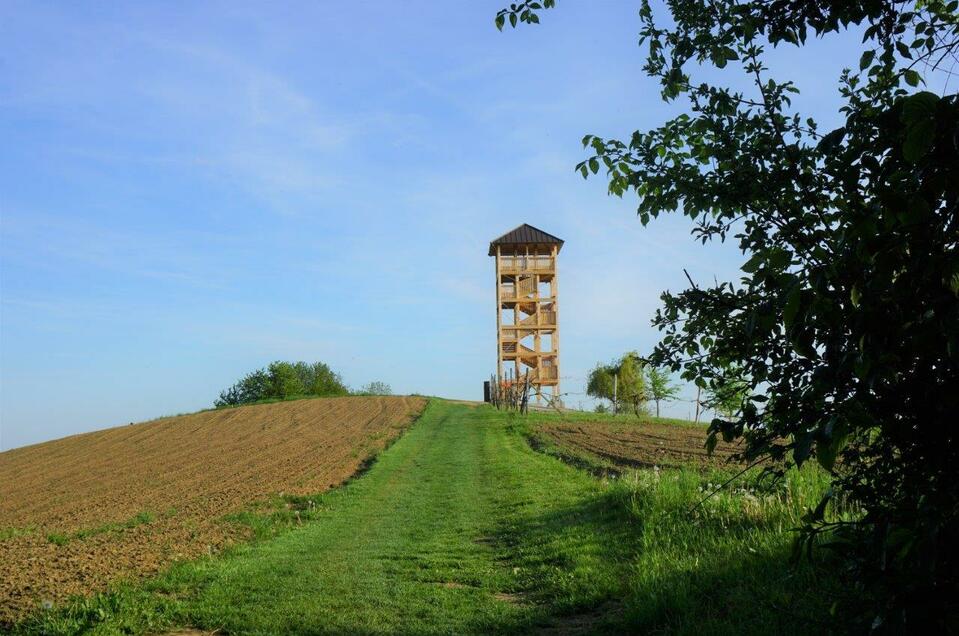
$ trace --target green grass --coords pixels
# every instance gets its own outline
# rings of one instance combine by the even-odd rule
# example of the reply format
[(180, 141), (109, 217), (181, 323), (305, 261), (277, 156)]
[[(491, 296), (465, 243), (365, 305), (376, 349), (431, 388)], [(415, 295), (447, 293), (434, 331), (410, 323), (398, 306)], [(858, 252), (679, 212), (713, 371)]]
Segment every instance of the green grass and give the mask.
[(820, 629), (808, 621), (828, 614), (828, 592), (835, 584), (811, 564), (789, 567), (790, 528), (826, 485), (823, 476), (810, 470), (792, 475), (784, 486), (763, 490), (748, 482), (745, 489), (725, 491), (697, 507), (707, 483), (721, 481), (723, 472), (645, 471), (603, 481), (528, 446), (521, 416), (433, 400), (419, 421), (360, 478), (343, 487), (312, 498), (292, 498), (277, 510), (276, 502), (231, 518), (255, 528), (258, 541), (221, 556), (179, 565), (157, 579), (138, 586), (126, 586), (40, 614), (16, 628), (23, 633), (140, 633), (187, 625), (234, 634), (413, 633), (417, 634), (522, 633), (542, 628), (569, 633), (643, 631), (674, 633), (795, 633)]
[(0, 527), (0, 541), (33, 534), (36, 530), (36, 528), (32, 526), (21, 528), (10, 526), (6, 527)]
[(525, 420), (531, 424), (542, 422), (556, 423), (561, 422), (597, 422), (606, 424), (629, 425), (640, 425), (648, 423), (664, 424), (699, 428), (705, 431), (709, 421), (695, 422), (683, 419), (663, 417), (647, 414), (642, 414), (638, 416), (631, 412), (622, 412), (617, 415), (610, 413), (598, 413), (594, 411), (584, 411), (568, 409), (561, 412), (554, 410), (530, 410)]
[(113, 522), (104, 524), (94, 527), (81, 529), (71, 533), (51, 533), (47, 535), (47, 539), (50, 543), (61, 546), (75, 540), (82, 540), (94, 536), (110, 532), (121, 532), (128, 529), (132, 529), (138, 526), (148, 524), (155, 520), (156, 516), (150, 512), (144, 511), (122, 522)]

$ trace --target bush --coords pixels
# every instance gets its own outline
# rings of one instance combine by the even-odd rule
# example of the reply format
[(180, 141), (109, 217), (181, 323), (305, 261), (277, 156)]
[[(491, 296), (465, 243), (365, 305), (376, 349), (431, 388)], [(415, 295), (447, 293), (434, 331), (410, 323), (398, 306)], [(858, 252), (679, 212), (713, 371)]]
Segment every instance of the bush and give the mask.
[(362, 387), (357, 393), (361, 395), (392, 395), (391, 386), (387, 383), (379, 381), (373, 381)]
[(346, 395), (350, 392), (339, 375), (331, 370), (329, 366), (321, 362), (310, 364), (302, 361), (293, 363), (280, 361), (275, 361), (265, 369), (258, 369), (249, 373), (233, 385), (221, 392), (219, 398), (213, 403), (217, 408), (247, 404), (273, 399), (285, 399), (297, 396), (331, 396)]

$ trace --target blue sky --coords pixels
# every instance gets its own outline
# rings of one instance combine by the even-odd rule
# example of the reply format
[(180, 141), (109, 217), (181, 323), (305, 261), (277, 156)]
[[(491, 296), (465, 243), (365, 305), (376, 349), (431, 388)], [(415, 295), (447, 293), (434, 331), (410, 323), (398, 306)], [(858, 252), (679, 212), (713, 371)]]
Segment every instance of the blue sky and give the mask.
[[(669, 217), (643, 229), (635, 218), (635, 200), (608, 198), (601, 178), (585, 182), (573, 171), (585, 132), (617, 137), (658, 124), (675, 109), (660, 102), (656, 84), (643, 75), (635, 1), (563, 2), (536, 27), (498, 33), (491, 23), (499, 1), (448, 2), (162, 3), (47, 3), (6, 1), (0, 9), (0, 447), (6, 449), (64, 435), (207, 407), (238, 375), (276, 359), (326, 361), (354, 387), (375, 379), (389, 382), (396, 391), (476, 399), (495, 362), (495, 302), (489, 240), (525, 221), (567, 240), (560, 261), (563, 391), (582, 392), (587, 369), (629, 350), (649, 351), (657, 337), (649, 324), (662, 290), (683, 287), (683, 267), (698, 279), (734, 279), (743, 257), (731, 246), (699, 246), (681, 217)], [(857, 61), (858, 38), (847, 35), (771, 55), (771, 63), (804, 90), (797, 103), (827, 124), (837, 122), (836, 80), (842, 65)], [(690, 405), (678, 402), (666, 412), (685, 417)], [(582, 395), (570, 395), (568, 404), (590, 404)], [(731, 66), (722, 79), (742, 82)]]

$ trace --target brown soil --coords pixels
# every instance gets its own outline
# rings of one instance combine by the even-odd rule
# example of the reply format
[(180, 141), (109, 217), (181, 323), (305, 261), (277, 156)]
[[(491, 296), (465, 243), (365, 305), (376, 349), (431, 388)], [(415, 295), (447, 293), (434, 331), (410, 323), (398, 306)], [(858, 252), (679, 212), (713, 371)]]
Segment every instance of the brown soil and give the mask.
[(537, 433), (538, 437), (556, 446), (561, 453), (567, 453), (573, 457), (587, 455), (618, 467), (674, 467), (694, 465), (705, 466), (717, 466), (726, 465), (730, 456), (737, 451), (737, 446), (719, 442), (710, 458), (704, 447), (706, 436), (706, 427), (637, 422), (625, 424), (598, 422), (582, 422), (578, 423), (545, 423), (538, 426)]
[(335, 487), (354, 475), (370, 457), (405, 430), (425, 405), (425, 399), (408, 397), (349, 397), (310, 399), (205, 412), (94, 432), (0, 453), (0, 625), (17, 620), (46, 601), (59, 602), (71, 595), (101, 590), (112, 580), (147, 576), (177, 561), (215, 552), (246, 537), (244, 527), (223, 520), (223, 516), (281, 495), (310, 495)]

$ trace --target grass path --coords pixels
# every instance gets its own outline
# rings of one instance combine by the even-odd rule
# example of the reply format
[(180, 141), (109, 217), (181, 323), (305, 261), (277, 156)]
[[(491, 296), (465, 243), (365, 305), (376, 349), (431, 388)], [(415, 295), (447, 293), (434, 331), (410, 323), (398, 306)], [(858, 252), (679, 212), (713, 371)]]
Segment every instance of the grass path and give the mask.
[(433, 401), (417, 424), (382, 457), (363, 478), (319, 498), (319, 520), (273, 539), (181, 571), (168, 585), (190, 592), (181, 616), (198, 627), (230, 633), (289, 634), (355, 633), (509, 633), (540, 627), (568, 632), (601, 627), (608, 609), (615, 616), (615, 606), (604, 602), (623, 593), (629, 539), (620, 506), (604, 506), (602, 485), (587, 475), (528, 448), (522, 436), (510, 431), (509, 419), (486, 409)]

